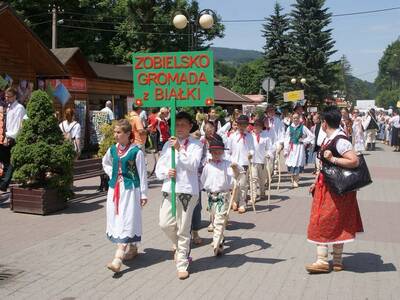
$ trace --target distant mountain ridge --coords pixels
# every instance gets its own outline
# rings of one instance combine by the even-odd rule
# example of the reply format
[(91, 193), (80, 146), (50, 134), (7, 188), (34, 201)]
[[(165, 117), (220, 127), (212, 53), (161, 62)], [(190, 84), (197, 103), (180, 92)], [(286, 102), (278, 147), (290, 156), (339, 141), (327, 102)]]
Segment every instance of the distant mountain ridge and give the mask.
[(218, 47), (211, 47), (211, 49), (214, 53), (214, 57), (216, 61), (222, 61), (233, 64), (234, 65), (239, 65), (243, 63), (246, 63), (251, 61), (262, 57), (263, 53), (259, 51), (253, 50), (247, 50), (230, 48)]

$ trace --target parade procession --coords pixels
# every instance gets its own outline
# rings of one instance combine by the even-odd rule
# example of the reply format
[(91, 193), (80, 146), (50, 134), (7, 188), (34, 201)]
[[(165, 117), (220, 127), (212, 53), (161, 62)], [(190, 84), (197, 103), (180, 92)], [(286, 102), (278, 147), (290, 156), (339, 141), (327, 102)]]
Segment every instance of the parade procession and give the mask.
[[(296, 0), (286, 4), (250, 1), (248, 7), (242, 3), (199, 1), (130, 1), (65, 2), (0, 1), (0, 22), (6, 29), (0, 32), (0, 226), (0, 299), (174, 299), (178, 298), (287, 299), (398, 299), (400, 292), (400, 230), (399, 215), (400, 145), (400, 40), (392, 38), (379, 45), (385, 51), (367, 59), (368, 49), (357, 57), (348, 31), (358, 32), (358, 25), (375, 26), (368, 32), (376, 34), (397, 20), (400, 7), (391, 7), (391, 0), (378, 3), (366, 0), (364, 9), (327, 0)], [(259, 10), (268, 11), (268, 16), (257, 17)], [(376, 72), (365, 71), (371, 63)], [(243, 24), (236, 32), (232, 27)], [(346, 25), (338, 20), (354, 22)]]

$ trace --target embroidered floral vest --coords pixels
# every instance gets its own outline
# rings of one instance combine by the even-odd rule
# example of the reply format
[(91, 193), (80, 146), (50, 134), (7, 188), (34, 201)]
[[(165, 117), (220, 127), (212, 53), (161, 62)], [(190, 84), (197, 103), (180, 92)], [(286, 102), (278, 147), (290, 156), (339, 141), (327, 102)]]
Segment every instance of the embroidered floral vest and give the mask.
[(123, 179), (125, 189), (129, 189), (136, 188), (140, 186), (140, 181), (136, 165), (136, 159), (137, 153), (141, 150), (136, 146), (129, 150), (125, 156), (121, 158), (118, 157), (117, 149), (116, 145), (112, 145), (110, 149), (111, 154), (113, 162), (112, 165), (112, 176), (109, 182), (109, 186), (113, 189), (115, 187), (118, 175), (119, 164), (118, 166), (119, 158), (121, 161), (121, 168)]
[(303, 125), (299, 125), (299, 126), (295, 128), (292, 126), (290, 126), (290, 142), (296, 145), (299, 144), (299, 139), (302, 137), (303, 133)]

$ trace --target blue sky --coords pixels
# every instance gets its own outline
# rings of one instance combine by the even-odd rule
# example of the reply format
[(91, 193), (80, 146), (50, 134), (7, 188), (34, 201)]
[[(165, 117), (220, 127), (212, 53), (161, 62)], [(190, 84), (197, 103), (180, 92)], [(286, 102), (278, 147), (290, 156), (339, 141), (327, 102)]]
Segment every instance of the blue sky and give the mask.
[[(382, 12), (363, 15), (357, 15), (342, 17), (336, 17), (332, 18), (333, 37), (336, 42), (335, 48), (338, 52), (331, 58), (336, 59), (345, 54), (352, 65), (353, 75), (372, 82), (377, 74), (379, 60), (388, 44), (396, 40), (400, 35), (400, 10)], [(198, 0), (202, 9), (207, 8), (214, 9), (224, 20), (241, 19), (262, 19), (272, 13), (275, 1), (269, 0)], [(264, 41), (261, 35), (261, 22), (259, 23), (225, 23), (225, 38), (214, 40), (214, 46), (244, 49), (262, 50)], [(338, 14), (395, 7), (400, 7), (400, 1), (390, 0), (327, 0), (326, 5), (333, 14)], [(293, 0), (282, 0), (278, 1), (284, 8), (286, 12), (290, 11)]]

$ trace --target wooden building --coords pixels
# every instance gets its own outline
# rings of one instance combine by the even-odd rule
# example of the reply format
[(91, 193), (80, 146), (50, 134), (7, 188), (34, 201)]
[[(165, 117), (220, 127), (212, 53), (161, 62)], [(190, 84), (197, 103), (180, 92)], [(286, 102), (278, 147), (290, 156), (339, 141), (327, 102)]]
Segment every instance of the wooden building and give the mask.
[[(132, 95), (132, 74), (131, 67), (90, 62), (86, 59), (80, 49), (76, 48), (61, 48), (51, 50), (55, 55), (63, 64), (67, 71), (69, 78), (61, 81), (67, 88), (72, 96), (66, 106), (73, 106), (80, 101), (86, 101), (86, 106), (88, 111), (92, 111), (101, 110), (107, 100), (112, 101), (116, 118), (122, 118), (127, 112), (127, 98)], [(57, 84), (53, 79), (52, 85)]]
[(5, 2), (0, 1), (0, 27), (3, 30), (0, 30), (0, 75), (3, 76), (7, 75), (13, 79), (13, 84), (18, 85), (23, 81), (28, 82), (36, 88), (38, 78), (63, 78), (67, 77), (67, 72), (63, 65), (43, 43), (25, 24)]

